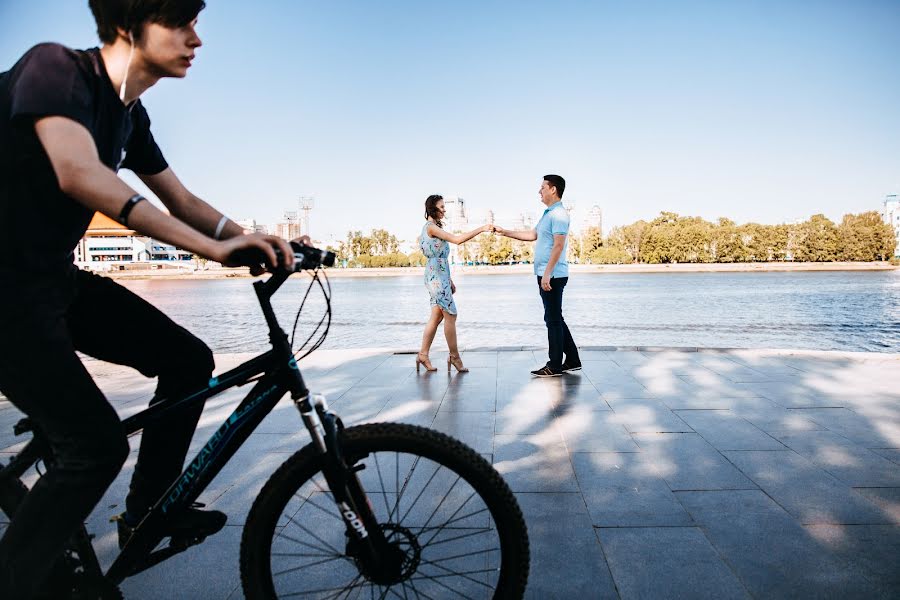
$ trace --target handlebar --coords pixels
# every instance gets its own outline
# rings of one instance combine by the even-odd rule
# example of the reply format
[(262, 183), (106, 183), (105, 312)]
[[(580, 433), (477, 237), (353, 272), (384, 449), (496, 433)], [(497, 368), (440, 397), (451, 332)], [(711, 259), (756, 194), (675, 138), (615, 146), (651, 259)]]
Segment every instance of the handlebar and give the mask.
[[(293, 272), (298, 272), (304, 270), (314, 270), (321, 266), (330, 267), (334, 265), (336, 256), (333, 252), (299, 244), (295, 242), (289, 242), (294, 252), (294, 260)], [(252, 248), (239, 250), (232, 254), (231, 258), (242, 266), (254, 267), (262, 265), (266, 266), (267, 270), (273, 271), (272, 265), (269, 265), (265, 255), (261, 250)], [(275, 249), (276, 254), (280, 261), (281, 255), (280, 250)]]
[(296, 242), (289, 242), (294, 252), (295, 259), (294, 268), (294, 272), (302, 270), (310, 270), (318, 268), (321, 266), (330, 267), (334, 265), (336, 257), (335, 253), (327, 250), (323, 250), (309, 246), (302, 245)]

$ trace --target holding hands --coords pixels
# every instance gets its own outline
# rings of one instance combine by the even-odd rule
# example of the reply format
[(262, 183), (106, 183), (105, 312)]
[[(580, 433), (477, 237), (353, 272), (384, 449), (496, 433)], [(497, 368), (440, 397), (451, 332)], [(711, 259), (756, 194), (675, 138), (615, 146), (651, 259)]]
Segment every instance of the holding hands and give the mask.
[(488, 223), (484, 225), (480, 228), (480, 232), (485, 233), (490, 233), (502, 235), (506, 235), (506, 230), (496, 225)]

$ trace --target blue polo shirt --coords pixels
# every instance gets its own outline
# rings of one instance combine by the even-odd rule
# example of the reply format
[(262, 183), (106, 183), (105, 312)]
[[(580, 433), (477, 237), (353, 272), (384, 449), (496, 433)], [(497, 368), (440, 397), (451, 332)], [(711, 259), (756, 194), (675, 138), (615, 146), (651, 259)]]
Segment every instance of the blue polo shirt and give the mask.
[[(569, 216), (561, 201), (558, 201), (547, 208), (535, 228), (537, 236), (534, 252), (534, 273), (542, 277), (549, 261), (555, 235), (567, 235), (570, 221)], [(562, 253), (551, 274), (551, 278), (568, 277), (568, 264), (566, 258), (568, 239), (566, 240)]]

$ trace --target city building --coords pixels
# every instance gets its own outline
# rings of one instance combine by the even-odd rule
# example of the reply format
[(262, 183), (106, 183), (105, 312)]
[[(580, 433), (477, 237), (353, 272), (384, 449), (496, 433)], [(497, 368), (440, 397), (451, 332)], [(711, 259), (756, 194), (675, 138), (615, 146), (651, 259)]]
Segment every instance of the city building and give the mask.
[(602, 209), (597, 205), (593, 205), (587, 212), (582, 221), (580, 232), (583, 234), (586, 229), (593, 228), (597, 228), (600, 232), (602, 238), (602, 231), (603, 233), (602, 222)]
[(268, 230), (266, 226), (262, 224), (257, 223), (256, 220), (251, 218), (252, 219), (247, 219), (239, 220), (235, 221), (239, 226), (243, 228), (245, 232), (267, 234)]
[(900, 196), (895, 193), (886, 195), (883, 202), (883, 210), (882, 215), (884, 222), (892, 226), (897, 240), (897, 244), (894, 256), (900, 258)]
[(535, 216), (533, 212), (529, 211), (518, 214), (512, 225), (512, 230), (525, 230), (532, 229), (536, 224)]
[(95, 214), (84, 236), (75, 248), (75, 262), (80, 266), (96, 270), (105, 270), (126, 264), (139, 262), (156, 263), (190, 264), (193, 257), (192, 253), (149, 237), (143, 236), (100, 213)]
[(301, 222), (296, 211), (285, 211), (284, 215), (281, 222), (275, 224), (273, 234), (286, 240), (291, 240), (301, 236)]
[(468, 218), (464, 199), (456, 196), (444, 196), (444, 209), (445, 213), (444, 220), (444, 228), (450, 232), (460, 232), (468, 229)]

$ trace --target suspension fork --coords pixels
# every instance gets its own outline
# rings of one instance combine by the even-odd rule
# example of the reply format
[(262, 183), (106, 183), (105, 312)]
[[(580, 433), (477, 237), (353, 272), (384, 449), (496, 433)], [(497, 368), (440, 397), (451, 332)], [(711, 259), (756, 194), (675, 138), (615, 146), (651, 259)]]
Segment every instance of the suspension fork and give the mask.
[(339, 436), (344, 427), (339, 417), (329, 410), (324, 395), (318, 394), (294, 401), (317, 449), (325, 458), (323, 473), (345, 524), (348, 536), (362, 552), (360, 558), (369, 571), (377, 573), (384, 572), (385, 567), (391, 570), (399, 569), (399, 565), (390, 567), (384, 563), (389, 554), (386, 550), (388, 543), (373, 511), (371, 502), (368, 498), (356, 473), (359, 469), (345, 462)]

